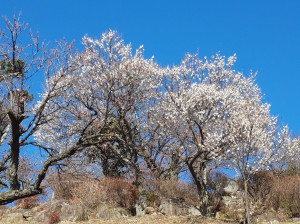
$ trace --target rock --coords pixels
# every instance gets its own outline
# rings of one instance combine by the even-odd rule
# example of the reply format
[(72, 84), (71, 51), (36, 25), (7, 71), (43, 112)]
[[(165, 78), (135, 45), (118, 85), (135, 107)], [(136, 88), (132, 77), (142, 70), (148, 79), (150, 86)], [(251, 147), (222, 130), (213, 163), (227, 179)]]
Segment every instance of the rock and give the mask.
[(292, 222), (299, 222), (300, 224), (300, 218), (292, 218), (292, 220), (291, 218)]
[[(227, 185), (224, 189), (226, 195), (222, 196), (222, 200), (221, 201), (222, 207), (223, 207), (221, 211), (225, 214), (227, 210), (230, 211), (243, 212), (244, 205), (243, 200), (243, 195), (241, 191), (239, 191), (239, 187), (236, 181), (232, 180), (230, 180)], [(223, 210), (225, 209), (226, 210), (224, 212)]]
[(225, 219), (226, 218), (225, 214), (219, 211), (217, 212), (216, 213), (215, 218), (218, 219)]
[(23, 217), (23, 214), (21, 213), (11, 213), (7, 214), (3, 217), (0, 219), (0, 223), (3, 224), (20, 224), (25, 223), (25, 221)]
[(152, 207), (146, 207), (145, 210), (145, 214), (149, 214), (150, 215), (156, 213), (155, 209)]
[(1, 210), (0, 215), (0, 223), (3, 224), (14, 224), (31, 223), (36, 223), (32, 221), (35, 214), (34, 212), (28, 209), (22, 209), (15, 207), (11, 207), (13, 208), (5, 209)]
[(71, 205), (67, 203), (58, 201), (52, 201), (54, 202), (49, 202), (44, 204), (40, 206), (35, 210), (39, 211), (33, 219), (38, 223), (49, 223), (49, 221), (54, 220), (52, 219), (63, 221), (73, 221), (71, 222), (79, 221), (83, 221), (88, 219), (87, 213), (83, 207), (79, 205)]
[(171, 215), (169, 216), (178, 215), (184, 215), (197, 216), (201, 216), (201, 214), (200, 209), (194, 206), (189, 206), (185, 204), (183, 200), (179, 199), (173, 199), (163, 199), (161, 200), (161, 204), (158, 211), (165, 215)]
[(201, 216), (202, 215), (199, 208), (198, 208), (194, 206), (190, 206), (188, 210), (189, 214), (189, 215), (194, 216)]
[(227, 185), (224, 189), (225, 192), (230, 195), (235, 194), (239, 189), (239, 187), (236, 181), (232, 180), (231, 180), (229, 181), (228, 181)]
[(172, 198), (174, 199), (163, 199), (161, 200), (161, 204), (159, 208), (159, 210), (162, 214), (167, 215), (171, 215), (169, 216), (176, 215), (189, 215), (189, 206), (185, 205), (182, 200)]
[(79, 221), (83, 221), (88, 219), (85, 209), (82, 206), (78, 205), (69, 205), (61, 207), (60, 220), (65, 221), (70, 221), (74, 222)]
[(278, 222), (282, 221), (282, 217), (280, 217), (280, 215), (273, 210), (268, 210), (270, 211), (267, 211), (252, 218), (254, 220), (258, 223), (265, 223), (263, 222), (270, 223), (280, 223)]
[(135, 209), (135, 215), (137, 216), (141, 216), (145, 215), (145, 211), (141, 205), (140, 204), (136, 204)]
[(131, 216), (130, 212), (128, 211), (124, 208), (115, 208), (106, 206), (102, 206), (98, 208), (96, 213), (94, 217), (94, 218), (98, 219), (102, 219), (107, 220), (120, 218), (124, 217), (128, 217)]
[(243, 204), (242, 197), (238, 197), (234, 195), (230, 196), (224, 196), (222, 197), (222, 201), (226, 207), (243, 207)]
[(233, 210), (227, 210), (225, 211), (219, 211), (215, 214), (215, 218), (218, 219), (225, 219), (234, 220), (240, 223), (244, 220), (244, 212)]
[(34, 213), (31, 211), (27, 211), (23, 213), (23, 218), (25, 221), (29, 221), (33, 219)]

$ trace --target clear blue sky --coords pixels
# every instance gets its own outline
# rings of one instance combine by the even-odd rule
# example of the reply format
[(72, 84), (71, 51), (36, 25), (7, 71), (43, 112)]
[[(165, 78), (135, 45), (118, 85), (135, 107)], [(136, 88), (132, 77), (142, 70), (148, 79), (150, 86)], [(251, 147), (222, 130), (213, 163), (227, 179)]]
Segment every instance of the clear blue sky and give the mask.
[(265, 96), (265, 100), (272, 105), (272, 113), (279, 116), (280, 121), (289, 125), (296, 135), (300, 135), (300, 0), (254, 0), (248, 1), (234, 0), (176, 0), (150, 0), (146, 1), (140, 0), (87, 0), (83, 1), (77, 0), (53, 0), (49, 1), (33, 0), (0, 0), (0, 15), (12, 16), (22, 10), (23, 20), (29, 23), (31, 28), (40, 32), (42, 39), (53, 41), (64, 37), (69, 40), (76, 40), (78, 46), (83, 35), (87, 34), (93, 37), (99, 37), (101, 33), (110, 28), (115, 29), (122, 33), (126, 42), (131, 42), (134, 47), (144, 44), (147, 57), (154, 55), (157, 61), (162, 65), (179, 63), (186, 52), (194, 53), (198, 50), (201, 56), (209, 56), (219, 51), (224, 55), (229, 56), (236, 52), (238, 58), (236, 69), (247, 74), (251, 69), (258, 72), (258, 82)]

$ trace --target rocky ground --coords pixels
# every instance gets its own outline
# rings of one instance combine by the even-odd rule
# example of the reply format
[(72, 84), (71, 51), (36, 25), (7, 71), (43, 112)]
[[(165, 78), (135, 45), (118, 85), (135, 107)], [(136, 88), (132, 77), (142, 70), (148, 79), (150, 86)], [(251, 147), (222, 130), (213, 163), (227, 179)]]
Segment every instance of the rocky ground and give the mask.
[[(235, 222), (223, 220), (219, 220), (204, 218), (199, 216), (197, 217), (175, 216), (153, 215), (146, 215), (144, 216), (138, 217), (120, 218), (112, 220), (91, 220), (84, 222), (80, 222), (80, 224), (194, 224), (198, 223), (205, 224), (210, 224), (237, 223)], [(71, 224), (71, 222), (61, 222), (64, 224)]]
[[(127, 210), (120, 208), (113, 208), (105, 206), (105, 205), (96, 211), (91, 212), (79, 205), (70, 204), (59, 201), (54, 201), (45, 203), (31, 209), (26, 209), (18, 207), (0, 209), (0, 224), (54, 224), (58, 223), (63, 224), (76, 224), (74, 223), (83, 224), (198, 224), (222, 224), (239, 223), (231, 219), (221, 218), (205, 218), (199, 215), (192, 215), (192, 212), (188, 215), (166, 215), (153, 211), (149, 207), (144, 216), (130, 216)], [(271, 212), (256, 217), (256, 223), (271, 223), (300, 224), (300, 218), (283, 221)], [(182, 210), (177, 210), (179, 207), (174, 208), (176, 211), (182, 212)]]
[[(81, 224), (236, 224), (239, 222), (235, 222), (228, 220), (219, 220), (210, 218), (196, 217), (173, 216), (166, 216), (160, 215), (156, 216), (148, 215), (147, 216), (139, 217), (121, 218), (113, 220), (91, 220), (83, 222), (78, 222)], [(284, 222), (263, 222), (260, 224), (273, 224), (277, 223), (284, 224), (300, 224), (300, 220), (290, 220), (292, 221)], [(61, 222), (61, 224), (70, 224), (73, 222)]]
[[(154, 215), (144, 215), (146, 216), (125, 217), (109, 219), (108, 220), (92, 219), (85, 221), (59, 221), (58, 224), (239, 224), (231, 220), (222, 219), (206, 218), (199, 216), (176, 216)], [(52, 224), (56, 224), (48, 221), (42, 222), (37, 220), (24, 218), (24, 216), (17, 212), (12, 212), (14, 213), (9, 213), (1, 216), (0, 221), (1, 224), (38, 224), (43, 223), (47, 224), (51, 223)], [(268, 222), (258, 222), (264, 224), (273, 224), (277, 223), (284, 224), (300, 224), (300, 219), (296, 219), (283, 222), (274, 221)]]

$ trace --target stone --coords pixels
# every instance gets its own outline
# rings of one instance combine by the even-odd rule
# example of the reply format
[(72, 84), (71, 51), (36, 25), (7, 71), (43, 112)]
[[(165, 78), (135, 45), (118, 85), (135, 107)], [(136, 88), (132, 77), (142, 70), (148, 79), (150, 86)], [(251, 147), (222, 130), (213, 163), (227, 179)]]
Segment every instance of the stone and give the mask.
[(218, 219), (225, 219), (226, 217), (226, 215), (222, 212), (218, 211), (217, 213), (216, 211), (215, 218)]
[(27, 211), (23, 213), (23, 218), (25, 221), (29, 221), (33, 219), (34, 213), (31, 211)]
[(56, 218), (60, 220), (61, 221), (69, 221), (73, 222), (80, 221), (84, 221), (88, 219), (88, 217), (85, 209), (80, 205), (71, 205), (67, 203), (58, 201), (53, 201), (44, 204), (40, 206), (35, 210), (41, 210), (32, 218), (39, 223), (48, 223), (52, 219)]
[(188, 209), (188, 212), (190, 216), (201, 216), (202, 215), (200, 209), (194, 206), (190, 206)]
[(151, 215), (152, 214), (156, 213), (155, 209), (152, 207), (146, 207), (145, 210), (145, 214)]
[(145, 211), (143, 207), (139, 204), (136, 204), (135, 209), (135, 215), (137, 216), (141, 216), (145, 215)]
[(185, 205), (182, 200), (173, 198), (171, 199), (163, 199), (161, 200), (161, 204), (159, 208), (159, 210), (162, 214), (167, 215), (171, 215), (169, 216), (176, 215), (189, 215), (189, 206)]
[(99, 219), (109, 220), (114, 219), (125, 217), (127, 217), (131, 216), (130, 212), (124, 208), (115, 208), (106, 206), (102, 206), (98, 208), (96, 214), (95, 213), (94, 218)]
[(291, 219), (293, 223), (294, 222), (299, 222), (300, 224), (300, 218), (296, 217)]
[(3, 224), (21, 224), (25, 223), (25, 221), (23, 217), (23, 214), (21, 213), (8, 213), (10, 214), (6, 214), (5, 216), (0, 219), (0, 223)]
[(244, 212), (233, 210), (227, 210), (225, 211), (220, 211), (216, 212), (215, 217), (217, 219), (225, 219), (234, 220), (240, 223), (244, 220)]
[(230, 195), (235, 194), (239, 189), (238, 183), (237, 182), (233, 180), (229, 180), (226, 187), (224, 189), (225, 192)]
[(222, 211), (224, 214), (224, 209), (229, 211), (244, 212), (243, 194), (240, 190), (239, 192), (239, 187), (236, 181), (232, 180), (230, 180), (227, 185), (224, 189), (226, 195), (223, 195), (221, 200), (222, 206)]
[(282, 221), (282, 217), (280, 217), (280, 215), (273, 210), (269, 210), (261, 214), (257, 215), (254, 218), (253, 216), (253, 220), (254, 220), (258, 223), (265, 223), (263, 222), (270, 223), (280, 223), (278, 222)]

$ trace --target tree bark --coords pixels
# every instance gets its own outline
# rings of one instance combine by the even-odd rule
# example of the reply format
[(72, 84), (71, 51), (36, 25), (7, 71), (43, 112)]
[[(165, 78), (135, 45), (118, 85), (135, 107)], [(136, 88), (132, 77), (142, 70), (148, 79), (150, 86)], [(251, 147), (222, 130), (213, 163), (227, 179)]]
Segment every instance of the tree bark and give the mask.
[(9, 117), (11, 122), (12, 135), (12, 139), (10, 145), (11, 145), (10, 154), (9, 176), (9, 180), (11, 188), (11, 190), (19, 190), (20, 188), (20, 184), (18, 178), (18, 173), (20, 150), (20, 145), (19, 140), (21, 135), (20, 130), (20, 122), (13, 112), (9, 111), (8, 114)]
[(248, 194), (248, 182), (245, 178), (244, 183), (244, 199), (245, 213), (245, 217), (244, 224), (249, 224), (250, 222), (250, 213), (249, 209)]
[(21, 199), (32, 196), (43, 193), (42, 192), (42, 189), (38, 188), (40, 189), (33, 189), (17, 190), (11, 191), (1, 194), (0, 195), (0, 205), (4, 205), (15, 201), (16, 200)]
[(204, 215), (208, 215), (209, 213), (208, 206), (209, 206), (207, 186), (207, 168), (205, 164), (204, 163), (202, 170), (201, 169), (202, 173), (202, 186), (203, 190), (202, 193), (202, 197), (201, 210), (203, 210)]
[(196, 172), (195, 169), (189, 162), (188, 167), (190, 172), (193, 178), (196, 185), (200, 202), (200, 208), (202, 215), (206, 216), (209, 214), (208, 207), (208, 201), (207, 182), (207, 172), (206, 165), (204, 164), (199, 164), (198, 169)]

